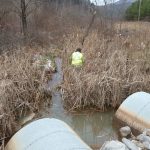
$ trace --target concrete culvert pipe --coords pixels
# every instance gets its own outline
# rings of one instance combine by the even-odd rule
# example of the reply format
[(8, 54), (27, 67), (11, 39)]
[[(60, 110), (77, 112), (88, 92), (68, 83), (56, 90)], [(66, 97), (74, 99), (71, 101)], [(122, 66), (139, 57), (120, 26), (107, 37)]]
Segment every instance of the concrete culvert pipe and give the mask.
[(44, 118), (46, 119), (41, 119), (33, 122), (24, 127), (14, 135), (8, 143), (5, 148), (5, 150), (91, 150), (91, 148), (85, 144), (69, 126), (65, 123), (59, 120), (55, 119), (54, 119)]
[(150, 128), (150, 94), (148, 93), (142, 92), (138, 92), (129, 96), (121, 105), (117, 111), (115, 117), (116, 115), (116, 118), (124, 122), (135, 129), (139, 131), (144, 131), (145, 128)]

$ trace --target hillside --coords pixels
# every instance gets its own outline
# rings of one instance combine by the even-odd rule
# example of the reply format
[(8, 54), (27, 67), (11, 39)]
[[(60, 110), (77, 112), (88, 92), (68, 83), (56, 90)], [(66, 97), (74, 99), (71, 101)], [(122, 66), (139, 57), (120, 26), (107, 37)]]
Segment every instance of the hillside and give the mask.
[(114, 3), (110, 4), (109, 4), (105, 6), (99, 6), (99, 8), (98, 8), (100, 12), (103, 16), (107, 15), (108, 18), (121, 19), (123, 16), (124, 18), (124, 15), (127, 9), (135, 0), (120, 0)]
[(121, 4), (126, 3), (130, 4), (136, 1), (137, 0), (120, 0), (115, 3), (115, 4), (119, 4), (117, 5)]
[(137, 20), (139, 16), (140, 21), (141, 20), (145, 20), (149, 21), (148, 20), (150, 21), (150, 0), (142, 0), (141, 3), (140, 15), (139, 12), (139, 2), (137, 1), (135, 2), (127, 9), (126, 14), (126, 18), (129, 20)]

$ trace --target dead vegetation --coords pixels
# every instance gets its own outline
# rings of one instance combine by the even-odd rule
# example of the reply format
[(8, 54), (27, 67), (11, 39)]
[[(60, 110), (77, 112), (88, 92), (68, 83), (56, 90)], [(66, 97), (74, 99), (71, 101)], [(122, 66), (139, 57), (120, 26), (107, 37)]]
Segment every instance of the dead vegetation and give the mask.
[(0, 146), (2, 143), (2, 148), (4, 149), (5, 142), (17, 131), (20, 127), (18, 123), (20, 119), (28, 113), (31, 112), (37, 112), (44, 100), (46, 104), (46, 96), (43, 90), (42, 89), (42, 85), (41, 78), (42, 70), (32, 65), (33, 56), (31, 52), (28, 52), (22, 48), (20, 51), (17, 51), (12, 54), (4, 54), (0, 56), (0, 110)]
[[(62, 85), (63, 91), (64, 106), (69, 110), (81, 109), (89, 107), (93, 107), (101, 110), (105, 110), (109, 107), (116, 107), (129, 95), (137, 91), (145, 91), (150, 92), (150, 63), (149, 61), (150, 57), (149, 48), (150, 50), (149, 39), (150, 33), (149, 28), (145, 28), (146, 23), (140, 26), (140, 29), (132, 31), (131, 29), (128, 29), (128, 33), (125, 35), (116, 32), (113, 36), (107, 36), (107, 37), (96, 30), (92, 30), (85, 42), (85, 44), (83, 47), (83, 52), (85, 56), (86, 61), (83, 67), (79, 71), (71, 66), (68, 59), (73, 51), (80, 45), (79, 40), (84, 31), (78, 30), (67, 39), (66, 40), (66, 44), (65, 46), (66, 52), (64, 55), (64, 84)], [(119, 32), (126, 30), (123, 27)]]

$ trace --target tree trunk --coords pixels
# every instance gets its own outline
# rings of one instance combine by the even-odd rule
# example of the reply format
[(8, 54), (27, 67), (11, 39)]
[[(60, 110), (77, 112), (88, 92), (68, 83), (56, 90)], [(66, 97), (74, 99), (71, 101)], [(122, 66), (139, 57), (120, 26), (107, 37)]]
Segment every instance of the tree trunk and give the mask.
[(21, 0), (21, 15), (22, 25), (22, 29), (25, 39), (27, 35), (27, 22), (26, 9), (25, 0)]
[(86, 38), (89, 34), (89, 32), (94, 22), (96, 15), (96, 10), (94, 5), (93, 4), (91, 9), (92, 13), (92, 17), (88, 27), (84, 35), (83, 34), (83, 38), (81, 40), (81, 44), (83, 47), (84, 43), (84, 42)]
[(140, 21), (141, 15), (141, 6), (142, 0), (139, 0), (139, 6), (138, 17), (138, 21)]

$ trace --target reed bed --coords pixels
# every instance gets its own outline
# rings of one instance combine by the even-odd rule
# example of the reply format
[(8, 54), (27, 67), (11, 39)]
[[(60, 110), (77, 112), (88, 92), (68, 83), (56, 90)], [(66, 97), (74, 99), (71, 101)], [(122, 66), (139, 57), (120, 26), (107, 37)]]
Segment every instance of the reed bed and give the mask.
[(33, 57), (31, 52), (27, 52), (23, 49), (19, 50), (21, 51), (17, 51), (12, 54), (4, 54), (0, 56), (0, 143), (1, 147), (0, 149), (4, 149), (4, 146), (9, 138), (20, 128), (19, 121), (19, 120), (29, 112), (36, 112), (39, 110), (40, 106), (45, 99), (45, 94), (41, 87), (42, 87), (41, 77), (42, 71), (42, 70), (32, 65), (32, 61)]
[(127, 96), (135, 92), (139, 91), (143, 91), (150, 92), (150, 51), (150, 38), (149, 40), (150, 32), (147, 27), (147, 32), (145, 32), (145, 28), (141, 26), (141, 30), (134, 30), (134, 32), (129, 29), (125, 35), (116, 32), (110, 36), (106, 36), (100, 33), (96, 30), (92, 30), (85, 42), (84, 46), (82, 47), (85, 58), (85, 63), (83, 67), (79, 69), (74, 68), (70, 65), (69, 58), (71, 54), (76, 48), (80, 46), (80, 37), (82, 37), (83, 33), (79, 28), (71, 35), (66, 40), (65, 46), (64, 61), (63, 68), (64, 66), (64, 82), (62, 86), (63, 92), (63, 96), (64, 104), (65, 108), (71, 111), (73, 110), (84, 109), (93, 107), (100, 110), (104, 111), (111, 107), (114, 108), (118, 107)]

